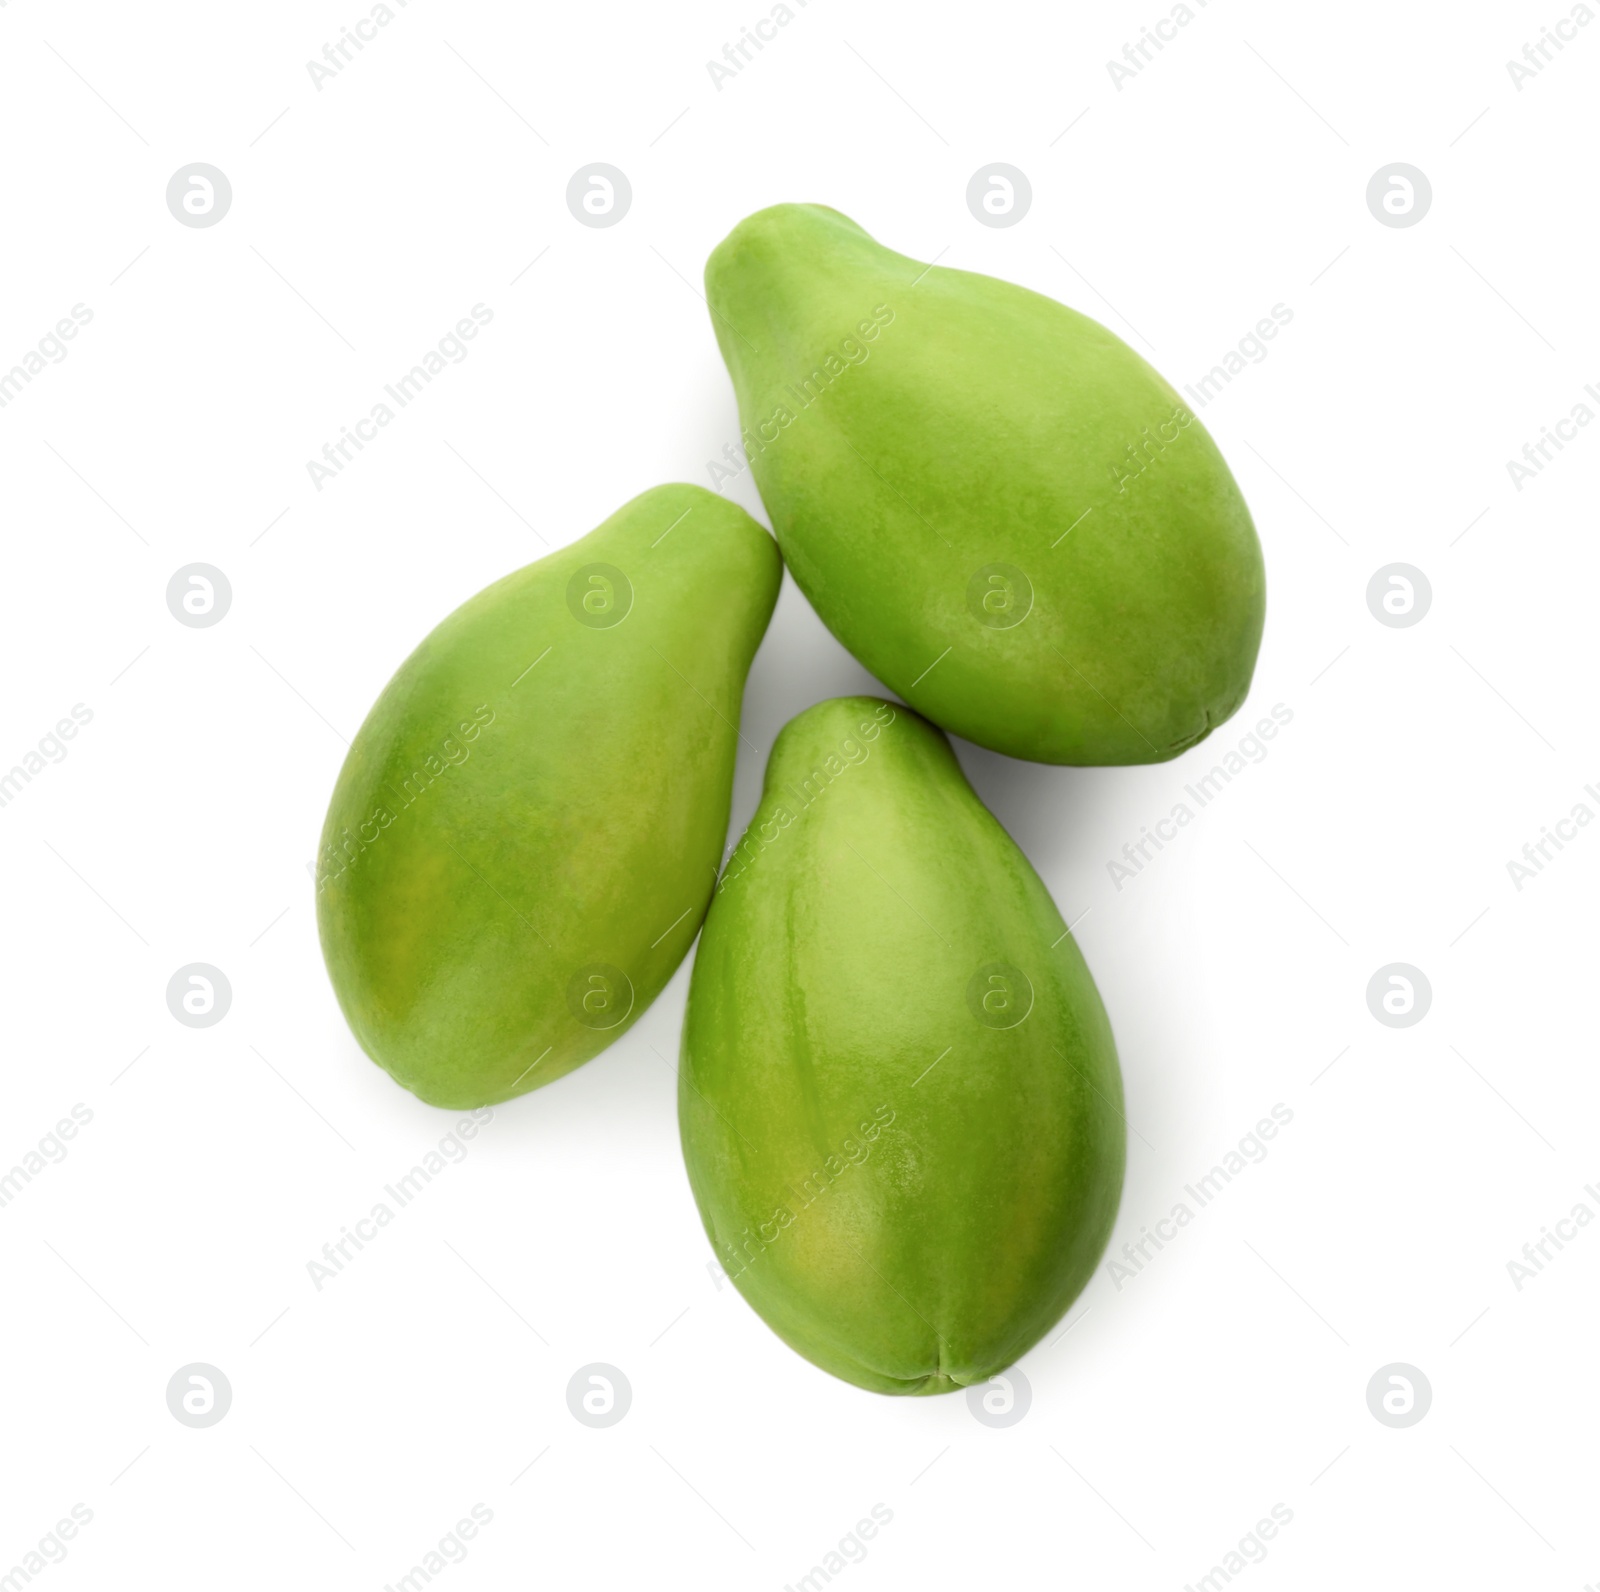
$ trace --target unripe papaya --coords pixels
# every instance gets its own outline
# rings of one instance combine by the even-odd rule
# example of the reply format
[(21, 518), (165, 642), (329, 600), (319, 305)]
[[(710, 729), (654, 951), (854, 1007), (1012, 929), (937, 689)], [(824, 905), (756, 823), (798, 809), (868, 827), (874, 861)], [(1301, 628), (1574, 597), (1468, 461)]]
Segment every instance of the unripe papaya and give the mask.
[(421, 642), (383, 691), (354, 740), (333, 793), (323, 833), (317, 883), (318, 926), (329, 975), (352, 1031), (369, 1056), (429, 1104), (462, 1109), (501, 1101), (558, 1079), (620, 1037), (665, 985), (693, 941), (714, 887), (726, 831), (745, 677), (775, 604), (782, 566), (772, 538), (738, 506), (698, 486), (666, 485), (640, 494), (581, 540), (496, 582), (458, 608)]
[(943, 734), (908, 709), (865, 696), (823, 701), (792, 720), (777, 737), (756, 816), (725, 868), (703, 930), (689, 991), (680, 1067), (680, 1129), (690, 1184), (717, 1257), (742, 1294), (784, 1342), (835, 1376), (877, 1392), (933, 1394), (983, 1381), (1013, 1363), (1056, 1322), (1089, 1279), (1114, 1223), (1126, 1160), (1121, 1080), (1110, 1025), (1085, 962), (1039, 876), (969, 785)]
[(1165, 761), (1194, 744), (1235, 711), (1247, 695), (1264, 623), (1265, 582), (1260, 548), (1247, 506), (1214, 442), (1180, 395), (1128, 345), (1090, 318), (1008, 281), (919, 262), (881, 246), (851, 219), (823, 206), (787, 204), (749, 216), (711, 254), (704, 276), (713, 325), (738, 398), (745, 450), (789, 569), (825, 623), (868, 669), (917, 710), (948, 730), (1005, 754), (1048, 763), (1113, 764)]

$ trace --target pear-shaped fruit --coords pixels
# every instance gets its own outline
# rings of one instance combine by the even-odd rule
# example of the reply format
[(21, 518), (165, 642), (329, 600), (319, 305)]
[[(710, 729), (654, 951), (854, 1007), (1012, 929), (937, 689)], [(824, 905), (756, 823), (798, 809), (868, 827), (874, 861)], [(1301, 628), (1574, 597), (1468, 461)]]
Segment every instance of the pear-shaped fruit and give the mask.
[(954, 733), (1013, 756), (1057, 764), (1145, 763), (1174, 757), (1232, 714), (1246, 696), (1263, 627), (1265, 585), (1260, 549), (1243, 497), (1205, 428), (1161, 375), (1102, 325), (1041, 295), (990, 277), (923, 264), (881, 246), (845, 215), (818, 205), (779, 205), (746, 218), (709, 257), (705, 279), (714, 327), (737, 393), (745, 448), (788, 566), (826, 624), (860, 661), (917, 710)]
[(771, 537), (739, 507), (697, 486), (667, 485), (644, 492), (579, 541), (491, 585), (447, 617), (399, 668), (357, 733), (333, 794), (324, 829), (316, 893), (321, 940), (332, 983), (355, 1036), (371, 1057), (426, 1102), (460, 1109), (501, 1101), (561, 1077), (617, 1039), (659, 993), (694, 940), (712, 891), (725, 838), (744, 681), (776, 600), (782, 565)]
[(679, 1118), (690, 1183), (717, 1257), (745, 1298), (786, 1343), (834, 1375), (880, 1393), (936, 1393), (977, 1383), (1004, 1369), (1048, 1331), (1089, 1279), (1115, 1221), (1126, 1155), (1121, 1082), (1111, 1030), (1091, 976), (1053, 901), (1025, 857), (969, 786), (944, 736), (914, 713), (871, 697), (818, 703), (784, 727), (771, 754), (761, 804), (725, 871), (706, 920), (691, 981), (681, 1055)]

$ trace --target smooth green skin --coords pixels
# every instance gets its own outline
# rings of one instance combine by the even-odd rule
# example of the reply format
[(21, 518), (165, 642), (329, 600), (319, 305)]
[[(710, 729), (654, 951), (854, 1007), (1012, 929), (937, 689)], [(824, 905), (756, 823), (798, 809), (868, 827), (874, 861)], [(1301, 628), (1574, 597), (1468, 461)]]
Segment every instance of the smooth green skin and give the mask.
[[(385, 688), (354, 741), (328, 808), (319, 867), (317, 916), (327, 968), (352, 1031), (370, 1057), (426, 1102), (453, 1109), (492, 1104), (554, 1081), (616, 1040), (660, 992), (693, 942), (714, 886), (728, 822), (738, 723), (746, 675), (777, 598), (782, 566), (772, 538), (739, 507), (695, 485), (665, 485), (643, 493), (578, 542), (500, 580), (458, 608), (423, 641)], [(578, 621), (569, 605), (569, 581), (593, 562), (620, 568), (632, 586), (632, 605), (620, 622), (600, 629)], [(574, 975), (599, 963), (622, 970), (633, 992), (606, 974), (568, 998)], [(611, 602), (585, 579), (577, 584), (606, 619), (623, 608), (613, 581)]]
[[(778, 205), (747, 218), (713, 251), (704, 273), (714, 328), (737, 393), (746, 450), (788, 566), (827, 626), (866, 667), (926, 717), (971, 741), (1020, 758), (1060, 764), (1141, 764), (1173, 758), (1230, 716), (1246, 697), (1264, 624), (1265, 580), (1259, 544), (1243, 498), (1213, 441), (1166, 380), (1105, 327), (1048, 298), (991, 277), (926, 265), (882, 247), (849, 218), (820, 205)], [(1033, 597), (1016, 581), (993, 588), (994, 617), (1027, 616), (1009, 629), (979, 620), (983, 585), (969, 602), (969, 585), (982, 567), (999, 562), (1023, 571)]]
[[(680, 1129), (691, 1186), (716, 1254), (744, 1297), (786, 1343), (833, 1375), (875, 1392), (933, 1394), (981, 1382), (1011, 1364), (1053, 1326), (1089, 1279), (1114, 1225), (1126, 1160), (1121, 1078), (1109, 1023), (1090, 974), (1043, 882), (967, 782), (943, 734), (908, 710), (865, 696), (823, 701), (791, 721), (776, 740), (758, 813), (726, 868), (702, 932), (688, 996), (680, 1072)], [(968, 998), (975, 972), (999, 961), (1021, 969), (1033, 986), (1033, 1006), (1015, 1027), (986, 1026)]]

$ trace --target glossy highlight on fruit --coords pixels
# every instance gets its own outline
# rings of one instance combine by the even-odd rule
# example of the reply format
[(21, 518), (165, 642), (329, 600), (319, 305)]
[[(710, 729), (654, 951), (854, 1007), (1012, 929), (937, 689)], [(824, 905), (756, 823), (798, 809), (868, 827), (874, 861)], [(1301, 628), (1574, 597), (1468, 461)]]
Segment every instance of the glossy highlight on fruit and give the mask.
[(823, 701), (792, 720), (775, 742), (758, 811), (727, 865), (705, 923), (691, 982), (680, 1066), (680, 1128), (690, 1183), (716, 1256), (744, 1297), (787, 1344), (837, 1377), (882, 1393), (937, 1393), (981, 1382), (1010, 1365), (1049, 1330), (1088, 1281), (1115, 1221), (1126, 1157), (1121, 1080), (1110, 1025), (1087, 967), (1042, 881), (969, 785), (943, 734), (908, 709), (867, 696)]
[(789, 569), (826, 624), (869, 670), (926, 717), (973, 742), (1022, 759), (1069, 764), (1145, 763), (1176, 757), (1236, 711), (1248, 691), (1264, 623), (1265, 583), (1260, 547), (1245, 501), (1210, 436), (1176, 391), (1129, 346), (1090, 318), (1011, 282), (919, 262), (881, 246), (851, 219), (823, 206), (783, 204), (749, 216), (712, 253), (704, 273), (713, 325), (738, 398), (745, 450)]
[(738, 506), (700, 487), (668, 484), (643, 493), (579, 541), (491, 585), (447, 617), (400, 666), (353, 742), (328, 808), (317, 872), (317, 915), (327, 970), (352, 1031), (370, 1057), (426, 1102), (457, 1109), (495, 1103), (556, 1080), (616, 1040), (661, 991), (695, 938), (713, 887), (726, 833), (744, 679), (776, 601), (782, 566), (772, 538)]

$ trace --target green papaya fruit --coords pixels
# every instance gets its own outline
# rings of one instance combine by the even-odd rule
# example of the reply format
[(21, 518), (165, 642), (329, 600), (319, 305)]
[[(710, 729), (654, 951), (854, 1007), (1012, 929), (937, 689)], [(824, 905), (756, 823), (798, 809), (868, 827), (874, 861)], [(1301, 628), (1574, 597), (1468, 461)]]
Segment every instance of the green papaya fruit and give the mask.
[(746, 453), (789, 569), (826, 624), (869, 670), (926, 717), (976, 744), (1047, 764), (1115, 764), (1165, 761), (1196, 743), (1240, 706), (1249, 687), (1264, 622), (1265, 580), (1259, 541), (1239, 489), (1207, 431), (1163, 377), (1103, 325), (1005, 280), (921, 263), (883, 247), (842, 213), (817, 205), (778, 205), (747, 218), (712, 252), (704, 275), (713, 324), (736, 390)]
[(782, 564), (772, 538), (738, 506), (696, 485), (663, 485), (639, 495), (581, 540), (491, 585), (457, 609), (423, 640), (385, 688), (353, 741), (327, 811), (317, 877), (318, 922), (326, 965), (349, 1025), (367, 1054), (425, 1102), (457, 1109), (499, 1102), (557, 1079), (615, 1041), (661, 991), (695, 938), (715, 882), (726, 833), (744, 679), (775, 604)]
[(913, 712), (867, 696), (820, 702), (786, 725), (772, 750), (759, 809), (725, 869), (703, 929), (689, 990), (680, 1067), (680, 1130), (691, 1188), (717, 1257), (743, 1296), (785, 1343), (835, 1376), (877, 1392), (931, 1394), (981, 1382), (1014, 1362), (1053, 1325), (1089, 1279), (1114, 1224), (1126, 1156), (1121, 1081), (1111, 1029), (1089, 971), (1040, 878), (967, 782), (944, 736)]

